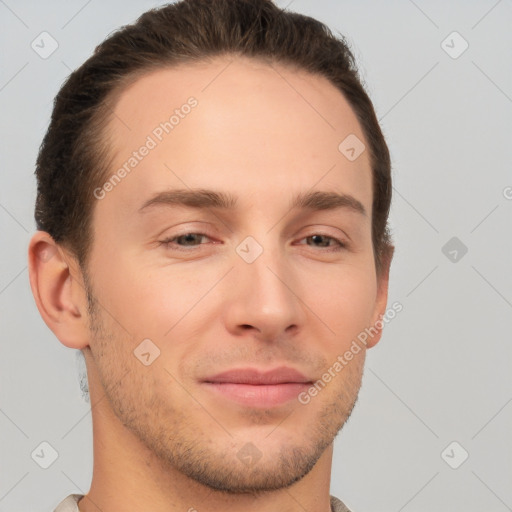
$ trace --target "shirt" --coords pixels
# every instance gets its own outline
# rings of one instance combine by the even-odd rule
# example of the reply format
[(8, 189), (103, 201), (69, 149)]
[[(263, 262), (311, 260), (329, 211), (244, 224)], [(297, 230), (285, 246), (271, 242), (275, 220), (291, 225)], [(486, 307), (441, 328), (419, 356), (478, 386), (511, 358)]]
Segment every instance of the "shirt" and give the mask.
[[(79, 512), (77, 502), (84, 496), (80, 494), (71, 494), (61, 502), (53, 512)], [(341, 500), (331, 495), (330, 498), (331, 512), (351, 512), (344, 504)]]

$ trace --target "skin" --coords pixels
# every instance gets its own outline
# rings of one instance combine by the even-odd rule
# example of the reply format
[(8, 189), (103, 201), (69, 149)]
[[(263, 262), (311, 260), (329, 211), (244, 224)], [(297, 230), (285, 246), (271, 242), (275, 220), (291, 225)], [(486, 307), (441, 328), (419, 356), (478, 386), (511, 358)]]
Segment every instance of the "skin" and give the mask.
[[(219, 57), (208, 62), (155, 71), (138, 79), (121, 94), (108, 128), (114, 155), (113, 174), (161, 123), (193, 95), (199, 104), (111, 191), (94, 204), (93, 226), (94, 240), (85, 277), (71, 253), (53, 241), (47, 232), (36, 232), (29, 246), (30, 280), (37, 306), (45, 322), (65, 346), (83, 350), (86, 359), (92, 408), (94, 448), (93, 480), (88, 495), (79, 502), (80, 511), (264, 511), (329, 511), (329, 489), (334, 438), (350, 415), (360, 388), (366, 350), (362, 350), (305, 406), (294, 399), (274, 408), (254, 408), (237, 404), (206, 389), (200, 379), (232, 368), (292, 366), (315, 382), (346, 351), (359, 333), (379, 320), (386, 310), (390, 257), (377, 277), (371, 239), (372, 184), (368, 151), (352, 162), (337, 150), (341, 140), (353, 133), (367, 145), (354, 113), (340, 92), (324, 78), (246, 58)], [(238, 196), (236, 208), (231, 211), (177, 206), (159, 206), (137, 211), (154, 193), (179, 188), (209, 188)], [(334, 210), (290, 209), (288, 205), (294, 195), (312, 190), (333, 191), (353, 196), (365, 206), (366, 216), (345, 207)], [(142, 340), (150, 338), (161, 354), (147, 367), (132, 354)], [(250, 265), (235, 250), (248, 235), (262, 246), (264, 252)], [(236, 454), (249, 442), (261, 456), (254, 464), (245, 464)], [(175, 240), (168, 247), (160, 241), (192, 232), (208, 235)], [(367, 349), (379, 342), (380, 333), (368, 340)], [(335, 238), (348, 245), (337, 252)]]

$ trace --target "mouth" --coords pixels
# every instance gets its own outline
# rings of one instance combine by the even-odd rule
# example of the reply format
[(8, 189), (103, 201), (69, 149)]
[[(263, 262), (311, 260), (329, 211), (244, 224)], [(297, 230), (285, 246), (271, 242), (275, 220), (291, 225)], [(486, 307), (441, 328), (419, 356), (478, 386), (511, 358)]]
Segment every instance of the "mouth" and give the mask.
[(255, 368), (243, 368), (230, 370), (204, 379), (202, 383), (208, 390), (227, 400), (233, 401), (245, 406), (260, 408), (276, 407), (297, 398), (300, 393), (312, 385), (313, 381), (294, 369), (287, 367), (280, 367), (272, 370), (263, 372)]

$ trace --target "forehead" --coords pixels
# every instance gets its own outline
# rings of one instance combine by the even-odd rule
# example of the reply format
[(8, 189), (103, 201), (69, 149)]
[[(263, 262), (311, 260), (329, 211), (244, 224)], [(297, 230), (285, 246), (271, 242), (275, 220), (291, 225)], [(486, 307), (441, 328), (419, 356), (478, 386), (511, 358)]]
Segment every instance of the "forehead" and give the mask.
[[(347, 137), (356, 137), (367, 146), (357, 118), (341, 92), (325, 78), (283, 65), (243, 57), (223, 56), (209, 61), (154, 70), (138, 78), (119, 95), (108, 128), (114, 159), (110, 174), (123, 166), (130, 172), (108, 197), (120, 199), (124, 205), (139, 204), (150, 194), (161, 189), (192, 187), (228, 188), (238, 195), (256, 195), (263, 191), (268, 199), (282, 197), (283, 191), (300, 192), (321, 183), (322, 188), (352, 193), (371, 210), (371, 177), (368, 150), (351, 162), (338, 148)], [(133, 155), (144, 146), (152, 148), (142, 157)]]

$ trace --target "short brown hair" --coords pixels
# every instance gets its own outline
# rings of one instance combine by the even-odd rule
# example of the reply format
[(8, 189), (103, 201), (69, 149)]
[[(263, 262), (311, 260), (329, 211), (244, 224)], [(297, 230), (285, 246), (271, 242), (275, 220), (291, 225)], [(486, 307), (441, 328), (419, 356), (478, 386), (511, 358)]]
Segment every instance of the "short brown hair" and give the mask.
[(388, 225), (388, 218), (392, 193), (390, 155), (371, 101), (360, 80), (354, 57), (345, 38), (334, 36), (327, 26), (312, 18), (280, 9), (269, 0), (184, 0), (145, 12), (134, 24), (122, 27), (97, 46), (92, 56), (69, 76), (56, 96), (50, 124), (40, 148), (36, 164), (37, 188), (35, 218), (38, 229), (48, 232), (56, 242), (70, 249), (84, 270), (92, 242), (91, 222), (94, 204), (93, 190), (105, 180), (112, 162), (112, 152), (105, 134), (105, 128), (112, 116), (112, 109), (109, 104), (113, 103), (125, 86), (149, 71), (182, 63), (202, 61), (220, 55), (240, 55), (291, 65), (299, 69), (325, 77), (343, 93), (358, 119), (368, 144), (373, 178), (372, 239), (377, 273), (392, 246)]

